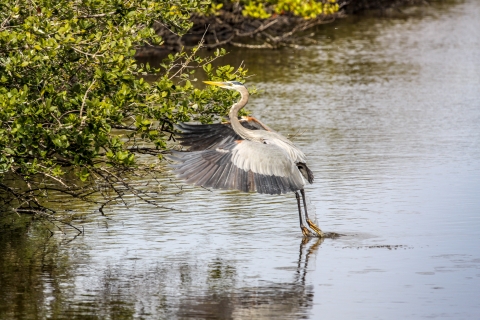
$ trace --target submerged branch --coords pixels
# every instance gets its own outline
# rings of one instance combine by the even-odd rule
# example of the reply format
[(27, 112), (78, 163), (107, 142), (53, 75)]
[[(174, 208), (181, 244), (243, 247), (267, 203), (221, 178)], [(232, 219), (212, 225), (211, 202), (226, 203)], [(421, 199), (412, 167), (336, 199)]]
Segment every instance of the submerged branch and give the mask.
[[(187, 48), (194, 48), (200, 41), (204, 41), (203, 46), (207, 48), (213, 48), (223, 46), (229, 44), (239, 47), (252, 48), (277, 48), (283, 46), (287, 46), (297, 42), (296, 36), (300, 33), (321, 24), (330, 23), (336, 19), (345, 16), (342, 12), (326, 15), (320, 15), (313, 19), (306, 19), (291, 15), (276, 15), (263, 20), (244, 17), (241, 13), (235, 12), (222, 11), (220, 16), (207, 16), (194, 15), (192, 18), (193, 26), (188, 33), (182, 36), (171, 32), (161, 24), (155, 24), (157, 34), (163, 38), (165, 47), (175, 50), (180, 50), (182, 47)], [(149, 49), (145, 48), (136, 55), (141, 55), (146, 53)], [(205, 26), (209, 26), (206, 32)]]

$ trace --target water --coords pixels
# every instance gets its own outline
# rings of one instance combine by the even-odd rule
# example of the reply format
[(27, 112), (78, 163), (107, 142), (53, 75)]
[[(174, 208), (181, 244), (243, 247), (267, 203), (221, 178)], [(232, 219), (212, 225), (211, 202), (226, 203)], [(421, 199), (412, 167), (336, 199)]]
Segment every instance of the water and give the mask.
[(249, 108), (255, 116), (282, 133), (294, 135), (293, 140), (307, 155), (316, 180), (306, 191), (323, 231), (345, 234), (337, 239), (303, 241), (298, 225), (295, 196), (291, 195), (274, 196), (213, 191), (183, 185), (168, 174), (162, 181), (165, 202), (173, 211), (138, 205), (109, 208), (106, 218), (94, 212), (83, 225), (86, 234), (71, 241), (71, 230), (66, 238), (58, 232), (51, 238), (36, 225), (30, 225), (28, 235), (12, 228), (2, 234), (0, 252), (4, 258), (1, 276), (0, 318), (179, 319), (320, 319), (422, 319), (427, 318), (472, 319), (480, 317), (480, 196), (480, 3), (474, 0), (444, 2), (391, 18), (366, 17), (345, 20), (318, 29), (317, 44), (305, 48), (273, 51), (236, 51), (221, 63), (239, 64), (243, 59), (253, 76), (247, 83), (265, 91), (262, 95), (252, 97)]

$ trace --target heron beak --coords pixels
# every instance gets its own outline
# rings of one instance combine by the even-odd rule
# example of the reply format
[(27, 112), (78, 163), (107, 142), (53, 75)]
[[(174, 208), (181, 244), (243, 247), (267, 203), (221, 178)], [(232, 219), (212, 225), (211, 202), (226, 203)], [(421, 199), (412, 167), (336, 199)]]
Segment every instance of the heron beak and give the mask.
[(226, 83), (225, 82), (221, 82), (207, 81), (202, 81), (207, 84), (221, 87), (225, 87), (226, 85)]

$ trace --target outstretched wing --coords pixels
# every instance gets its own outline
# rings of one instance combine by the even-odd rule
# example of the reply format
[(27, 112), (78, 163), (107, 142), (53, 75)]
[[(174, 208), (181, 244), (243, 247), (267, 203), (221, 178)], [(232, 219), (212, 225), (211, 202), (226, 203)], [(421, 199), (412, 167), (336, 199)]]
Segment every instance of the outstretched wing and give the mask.
[[(217, 147), (217, 146), (231, 143), (237, 140), (242, 140), (242, 138), (235, 133), (229, 122), (225, 123), (221, 123), (206, 125), (181, 123), (176, 126), (181, 132), (177, 136), (182, 146), (189, 147), (189, 151), (196, 151), (210, 149)], [(273, 131), (272, 129), (255, 118), (253, 117), (246, 117), (240, 120), (240, 122), (245, 128), (252, 130), (260, 130)]]
[(184, 179), (188, 183), (215, 189), (234, 189), (246, 192), (254, 192), (269, 194), (278, 194), (296, 191), (303, 188), (304, 181), (300, 172), (288, 154), (276, 145), (263, 144), (246, 140), (236, 140), (208, 149), (200, 151), (181, 152), (175, 151), (169, 158), (177, 162), (173, 167), (175, 172), (180, 179)]

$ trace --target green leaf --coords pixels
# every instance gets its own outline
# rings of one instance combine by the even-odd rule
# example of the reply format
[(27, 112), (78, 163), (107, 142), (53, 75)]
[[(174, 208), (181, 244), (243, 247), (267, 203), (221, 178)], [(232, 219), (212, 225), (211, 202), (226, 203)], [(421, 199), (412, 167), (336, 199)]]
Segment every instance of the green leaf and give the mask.
[(78, 175), (81, 181), (83, 182), (87, 181), (87, 180), (90, 175), (90, 173), (87, 168), (82, 168), (79, 173)]
[(10, 148), (7, 147), (3, 149), (5, 153), (12, 155), (15, 155), (15, 152)]

